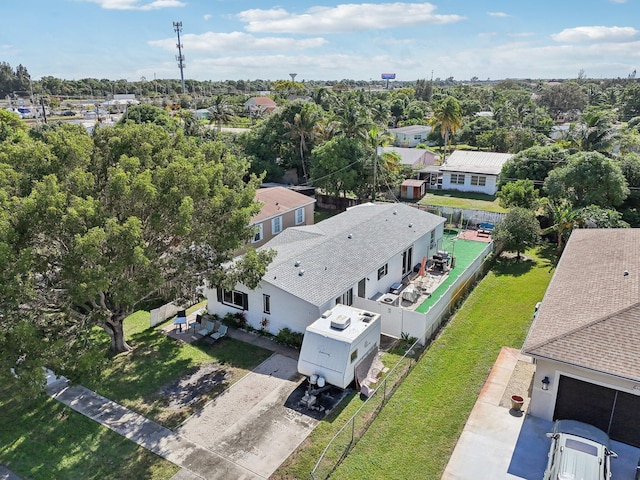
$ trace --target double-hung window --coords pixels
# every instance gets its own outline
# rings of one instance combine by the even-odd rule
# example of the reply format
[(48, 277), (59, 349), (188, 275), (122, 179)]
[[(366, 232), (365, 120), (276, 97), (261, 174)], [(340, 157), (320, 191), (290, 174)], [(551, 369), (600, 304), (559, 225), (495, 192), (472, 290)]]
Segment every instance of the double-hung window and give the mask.
[(260, 224), (254, 225), (255, 232), (254, 237), (252, 241), (253, 243), (257, 243), (263, 239), (263, 225), (261, 222)]
[(273, 235), (277, 234), (281, 232), (283, 228), (282, 225), (282, 218), (283, 217), (279, 216), (272, 219), (272, 233)]
[(302, 224), (305, 220), (305, 215), (304, 207), (302, 207), (295, 210), (295, 224), (298, 225)]
[(386, 264), (384, 265), (378, 269), (378, 280), (382, 279), (383, 277), (387, 275), (388, 271), (388, 264)]

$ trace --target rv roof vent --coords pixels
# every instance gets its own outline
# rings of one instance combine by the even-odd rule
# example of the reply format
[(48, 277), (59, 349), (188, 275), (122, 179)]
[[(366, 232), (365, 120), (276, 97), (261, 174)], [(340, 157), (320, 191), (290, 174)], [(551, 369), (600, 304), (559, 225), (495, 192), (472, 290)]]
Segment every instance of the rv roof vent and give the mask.
[(296, 260), (295, 262), (295, 266), (298, 267), (301, 265), (301, 261), (300, 260)]
[(332, 310), (330, 309), (326, 311), (320, 316), (323, 318), (329, 318), (332, 314)]
[(369, 323), (372, 319), (372, 317), (370, 316), (364, 315), (361, 317), (361, 321), (364, 323)]
[(350, 317), (349, 317), (345, 315), (338, 315), (336, 319), (335, 320), (331, 320), (331, 328), (333, 328), (339, 330), (344, 330), (350, 325), (351, 321)]

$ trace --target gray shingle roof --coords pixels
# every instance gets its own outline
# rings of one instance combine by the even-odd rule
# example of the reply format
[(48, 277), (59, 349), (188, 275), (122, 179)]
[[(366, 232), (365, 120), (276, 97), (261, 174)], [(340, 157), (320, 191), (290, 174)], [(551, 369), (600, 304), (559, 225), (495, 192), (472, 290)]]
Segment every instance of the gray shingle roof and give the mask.
[[(263, 280), (314, 305), (320, 306), (342, 294), (345, 290), (376, 270), (397, 254), (405, 250), (417, 240), (444, 222), (444, 218), (401, 204), (363, 204), (314, 225), (289, 228), (260, 248), (277, 250), (276, 258), (268, 268)], [(304, 270), (304, 275), (299, 275), (299, 270)], [(301, 262), (299, 266), (295, 266), (296, 260)]]
[(577, 229), (572, 233), (523, 346), (524, 353), (551, 359), (633, 380), (640, 381), (640, 279), (640, 229)]

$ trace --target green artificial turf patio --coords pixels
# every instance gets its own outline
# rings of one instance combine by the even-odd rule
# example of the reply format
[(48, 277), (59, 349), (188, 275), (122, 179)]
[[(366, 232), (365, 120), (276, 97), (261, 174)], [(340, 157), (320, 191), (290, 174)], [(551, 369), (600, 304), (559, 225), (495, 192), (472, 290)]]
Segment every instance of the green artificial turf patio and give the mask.
[(447, 233), (444, 237), (442, 248), (448, 251), (455, 259), (455, 263), (454, 268), (449, 271), (447, 277), (429, 297), (420, 306), (416, 308), (416, 312), (425, 313), (439, 300), (442, 295), (457, 279), (473, 262), (487, 246), (487, 243), (457, 238), (455, 233)]

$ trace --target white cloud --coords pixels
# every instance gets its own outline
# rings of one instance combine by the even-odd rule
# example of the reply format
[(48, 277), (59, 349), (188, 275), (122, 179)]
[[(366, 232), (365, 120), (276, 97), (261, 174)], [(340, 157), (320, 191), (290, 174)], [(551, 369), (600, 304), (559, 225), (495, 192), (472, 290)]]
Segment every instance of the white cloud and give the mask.
[(488, 38), (495, 37), (497, 34), (494, 32), (481, 32), (483, 33), (479, 33), (478, 36), (480, 38)]
[(143, 11), (154, 10), (165, 8), (183, 7), (187, 5), (187, 4), (178, 0), (155, 0), (150, 2), (142, 0), (83, 0), (89, 2), (98, 4), (101, 8), (111, 10), (139, 10)]
[(436, 7), (429, 3), (398, 3), (372, 4), (367, 3), (357, 4), (342, 4), (335, 7), (311, 7), (303, 14), (291, 13), (282, 8), (276, 8), (267, 10), (259, 9), (246, 10), (238, 14), (238, 18), (247, 24), (246, 30), (252, 32), (289, 33), (337, 33), (370, 30), (388, 29), (397, 27), (434, 24), (447, 24), (461, 21), (465, 17), (458, 15), (439, 15), (434, 13)]
[[(220, 33), (208, 32), (203, 34), (187, 34), (181, 37), (186, 52), (201, 52), (214, 55), (222, 53), (254, 51), (275, 51), (300, 50), (321, 47), (328, 42), (324, 39), (319, 37), (302, 39), (270, 37), (259, 38), (242, 32)], [(149, 42), (150, 45), (163, 48), (170, 51), (175, 50), (175, 39), (170, 38)]]
[(502, 12), (487, 12), (487, 15), (494, 17), (502, 17), (502, 18), (506, 17), (510, 17), (510, 15), (506, 13)]
[(612, 4), (613, 3), (620, 4), (627, 3), (627, 0), (610, 0)]
[(204, 20), (207, 21), (214, 17), (213, 16), (212, 14), (205, 14), (203, 17)]
[(511, 33), (507, 34), (507, 37), (513, 38), (517, 38), (530, 37), (536, 35), (532, 32), (518, 32), (516, 33)]
[(631, 40), (637, 36), (638, 30), (632, 27), (616, 27), (594, 26), (584, 26), (582, 27), (568, 28), (556, 34), (550, 35), (553, 39), (559, 42), (574, 43), (597, 42), (626, 42)]

